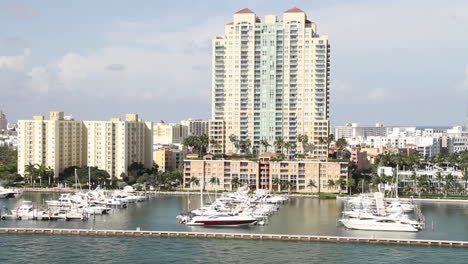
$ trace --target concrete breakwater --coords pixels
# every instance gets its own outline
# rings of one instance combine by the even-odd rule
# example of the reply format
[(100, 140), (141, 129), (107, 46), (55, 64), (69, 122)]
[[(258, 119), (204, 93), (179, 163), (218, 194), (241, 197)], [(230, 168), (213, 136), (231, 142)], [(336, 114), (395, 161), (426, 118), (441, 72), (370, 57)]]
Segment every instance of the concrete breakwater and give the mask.
[(259, 234), (237, 233), (222, 233), (200, 232), (186, 232), (164, 231), (143, 231), (138, 228), (135, 230), (107, 230), (73, 229), (56, 229), (34, 228), (0, 228), (0, 234), (18, 234), (41, 235), (72, 235), (95, 236), (116, 236), (139, 237), (156, 237), (179, 238), (214, 239), (268, 240), (287, 241), (320, 242), (345, 243), (360, 243), (375, 244), (398, 245), (430, 246), (451, 247), (468, 247), (468, 241), (429, 240), (409, 239), (379, 238), (351, 237), (327, 236), (295, 235), (273, 234)]

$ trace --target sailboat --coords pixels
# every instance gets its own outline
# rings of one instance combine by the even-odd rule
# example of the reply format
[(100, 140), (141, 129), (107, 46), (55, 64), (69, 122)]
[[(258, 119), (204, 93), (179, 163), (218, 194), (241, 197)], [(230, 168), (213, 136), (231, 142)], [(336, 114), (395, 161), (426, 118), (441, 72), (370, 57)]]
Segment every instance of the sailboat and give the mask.
[[(195, 216), (189, 213), (190, 214), (183, 214), (178, 217), (181, 223), (190, 226), (200, 226), (223, 227), (236, 227), (250, 225), (256, 223), (257, 219), (252, 216), (246, 215), (217, 214), (212, 214)], [(203, 208), (203, 196), (204, 178), (200, 189), (200, 208)]]

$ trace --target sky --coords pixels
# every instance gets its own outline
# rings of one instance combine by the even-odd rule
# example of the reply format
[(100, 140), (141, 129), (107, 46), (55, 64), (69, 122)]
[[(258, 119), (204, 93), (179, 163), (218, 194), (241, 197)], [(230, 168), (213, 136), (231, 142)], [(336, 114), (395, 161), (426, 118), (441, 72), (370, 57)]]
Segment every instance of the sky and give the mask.
[(318, 26), (318, 33), (329, 36), (331, 52), (330, 120), (336, 125), (352, 122), (369, 125), (378, 122), (388, 125), (465, 125), (468, 97), (468, 1), (464, 0), (310, 0), (300, 1), (278, 0), (198, 0), (159, 1), (95, 0), (68, 1), (58, 0), (0, 0), (0, 110), (4, 111), (10, 121), (29, 119), (34, 115), (48, 115), (48, 111), (63, 111), (79, 120), (107, 120), (112, 117), (122, 117), (127, 113), (139, 113), (144, 120), (174, 122), (189, 118), (209, 119), (211, 111), (211, 39), (222, 34), (226, 23), (231, 22), (235, 12), (246, 7), (251, 8), (262, 20), (266, 14), (280, 15), (289, 8), (300, 7)]

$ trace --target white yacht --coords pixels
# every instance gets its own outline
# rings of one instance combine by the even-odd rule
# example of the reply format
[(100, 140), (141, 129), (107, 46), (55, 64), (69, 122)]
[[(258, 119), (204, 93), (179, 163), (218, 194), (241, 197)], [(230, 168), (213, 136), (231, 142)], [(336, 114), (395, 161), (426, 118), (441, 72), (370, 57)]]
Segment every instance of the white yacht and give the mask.
[(220, 215), (198, 216), (190, 217), (192, 216), (187, 215), (186, 218), (182, 218), (181, 221), (183, 223), (190, 226), (208, 226), (217, 227), (215, 226), (222, 227), (235, 227), (249, 225), (253, 224), (258, 220), (250, 216), (238, 216)]
[(339, 220), (344, 226), (350, 229), (366, 230), (381, 231), (397, 231), (416, 232), (422, 229), (422, 225), (418, 222), (407, 218), (378, 217), (379, 218), (348, 218)]

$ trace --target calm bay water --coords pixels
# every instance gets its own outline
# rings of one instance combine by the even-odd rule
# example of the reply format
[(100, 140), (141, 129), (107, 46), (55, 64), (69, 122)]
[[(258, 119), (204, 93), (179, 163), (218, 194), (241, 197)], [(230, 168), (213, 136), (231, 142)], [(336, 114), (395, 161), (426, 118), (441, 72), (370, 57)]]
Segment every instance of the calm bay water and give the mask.
[[(8, 235), (0, 235), (0, 263), (26, 263), (33, 255), (35, 263), (60, 263), (72, 261), (76, 263), (154, 263), (174, 262), (217, 263), (221, 262), (234, 263), (253, 261), (264, 263), (282, 263), (286, 262), (305, 263), (317, 262), (332, 263), (360, 263), (371, 260), (381, 263), (442, 263), (450, 259), (450, 263), (468, 263), (468, 249), (449, 248), (352, 244), (339, 244), (271, 241), (205, 240), (195, 239), (104, 237)], [(343, 208), (343, 202), (338, 200), (321, 200), (310, 198), (292, 198), (275, 214), (271, 217), (268, 225), (239, 228), (214, 228), (190, 227), (178, 224), (175, 217), (178, 213), (187, 209), (187, 196), (159, 196), (142, 203), (130, 205), (127, 209), (115, 210), (108, 216), (97, 216), (87, 221), (0, 221), (0, 227), (94, 228), (99, 229), (135, 229), (139, 227), (144, 230), (198, 231), (324, 235), (401, 238), (460, 240), (468, 240), (468, 204), (440, 203), (421, 202), (419, 204), (426, 217), (427, 229), (419, 233), (380, 232), (347, 230), (336, 222)], [(57, 198), (57, 194), (28, 193), (20, 199), (0, 200), (0, 206), (12, 209), (20, 204), (22, 200), (31, 200), (41, 205), (44, 200)], [(191, 207), (199, 205), (199, 196), (191, 195)], [(430, 261), (426, 258), (430, 254)]]

